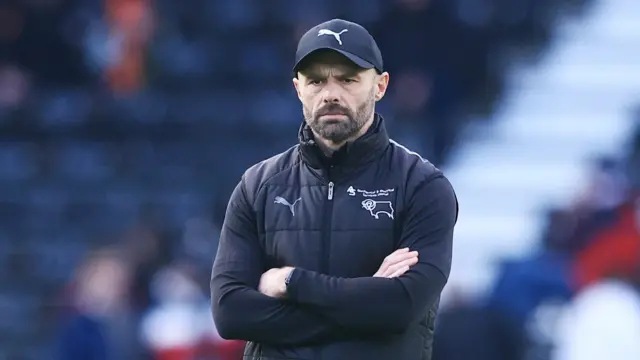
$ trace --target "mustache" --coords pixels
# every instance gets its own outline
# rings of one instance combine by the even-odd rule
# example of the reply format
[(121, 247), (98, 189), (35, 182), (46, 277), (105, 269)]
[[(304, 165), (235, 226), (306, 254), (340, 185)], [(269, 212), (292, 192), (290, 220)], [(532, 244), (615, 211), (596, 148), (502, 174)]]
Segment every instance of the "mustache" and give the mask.
[(330, 104), (326, 106), (325, 106), (318, 110), (317, 115), (318, 117), (326, 115), (333, 115), (337, 114), (342, 115), (349, 115), (350, 111), (347, 109), (337, 104)]

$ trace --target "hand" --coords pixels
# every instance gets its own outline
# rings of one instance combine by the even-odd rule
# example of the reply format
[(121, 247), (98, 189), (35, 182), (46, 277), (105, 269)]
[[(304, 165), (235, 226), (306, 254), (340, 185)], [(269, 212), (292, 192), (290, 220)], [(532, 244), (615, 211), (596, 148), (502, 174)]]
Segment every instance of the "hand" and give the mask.
[(418, 251), (411, 251), (407, 248), (403, 248), (395, 251), (384, 259), (383, 263), (373, 277), (377, 277), (392, 278), (400, 276), (407, 272), (411, 266), (415, 265), (418, 261)]
[(286, 292), (286, 285), (285, 281), (290, 272), (293, 271), (293, 267), (285, 267), (281, 268), (277, 268), (271, 269), (266, 272), (261, 276), (259, 284), (258, 289), (262, 294), (272, 297), (277, 298), (281, 298), (285, 296)]

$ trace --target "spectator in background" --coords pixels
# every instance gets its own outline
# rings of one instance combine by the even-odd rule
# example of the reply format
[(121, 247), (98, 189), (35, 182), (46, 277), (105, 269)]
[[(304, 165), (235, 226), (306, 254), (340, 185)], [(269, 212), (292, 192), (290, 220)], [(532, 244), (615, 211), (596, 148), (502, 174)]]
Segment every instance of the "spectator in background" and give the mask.
[(56, 358), (62, 360), (130, 360), (139, 359), (136, 355), (136, 345), (131, 340), (136, 326), (131, 323), (127, 307), (127, 291), (130, 278), (129, 266), (122, 259), (122, 254), (118, 251), (110, 249), (99, 251), (89, 256), (77, 270), (72, 289), (73, 312), (66, 320), (60, 334), (58, 351)]
[(595, 161), (586, 187), (574, 202), (573, 207), (579, 214), (588, 214), (602, 210), (609, 210), (621, 204), (626, 199), (628, 190), (628, 181), (620, 163), (615, 159), (607, 157), (603, 157)]
[(574, 271), (574, 280), (577, 287), (582, 288), (599, 281), (612, 275), (628, 274), (635, 268), (639, 258), (637, 254), (640, 253), (640, 238), (638, 233), (636, 217), (636, 199), (634, 195), (622, 166), (618, 161), (608, 158), (602, 158), (597, 163), (591, 178), (585, 190), (573, 205), (572, 210), (576, 215), (578, 220), (575, 242), (579, 243), (580, 247)]
[(7, 64), (0, 66), (0, 109), (13, 108), (17, 107), (23, 104), (30, 88), (30, 83), (27, 74), (20, 68), (14, 65)]
[(519, 328), (523, 326), (536, 307), (546, 300), (557, 298), (568, 300), (572, 293), (571, 280), (571, 270), (572, 246), (569, 242), (573, 225), (573, 219), (570, 213), (559, 210), (549, 212), (547, 229), (544, 235), (540, 250), (529, 257), (513, 261), (504, 262), (496, 283), (490, 294), (489, 301), (490, 306), (517, 322)]
[(139, 312), (143, 311), (153, 304), (153, 300), (151, 296), (150, 284), (155, 273), (163, 267), (168, 261), (168, 253), (172, 250), (164, 242), (158, 231), (155, 231), (152, 227), (145, 224), (141, 224), (126, 231), (121, 240), (121, 243), (131, 267), (132, 275), (130, 296), (132, 305), (134, 311)]
[(434, 338), (433, 360), (521, 360), (515, 358), (513, 348), (515, 344), (510, 342), (511, 336), (501, 333), (501, 329), (491, 313), (471, 299), (465, 298), (463, 294), (454, 292), (451, 300), (442, 310), (438, 316)]
[(129, 93), (140, 89), (144, 84), (144, 70), (146, 46), (152, 33), (152, 23), (151, 0), (105, 0), (107, 22), (110, 28), (110, 40), (113, 45), (113, 57), (106, 71), (107, 82), (115, 93)]
[[(631, 141), (631, 148), (626, 163), (626, 171), (631, 187), (636, 194), (640, 188), (640, 127), (638, 127), (635, 132), (634, 136)], [(637, 116), (640, 121), (640, 109)]]
[(568, 308), (562, 319), (556, 349), (552, 360), (594, 360), (605, 359), (628, 360), (640, 358), (640, 258), (640, 196), (638, 196), (637, 169), (637, 146), (640, 142), (636, 134), (626, 165), (626, 180), (618, 167), (610, 161), (601, 161), (599, 169), (588, 191), (579, 204), (584, 213), (585, 208), (596, 214), (603, 212), (607, 214), (606, 218), (592, 216), (590, 220), (592, 225), (583, 247), (577, 255), (574, 271), (575, 281), (579, 292)]
[(637, 267), (630, 273), (605, 279), (588, 287), (577, 296), (563, 316), (557, 343), (557, 347), (552, 360), (601, 360), (605, 359), (626, 360), (635, 360), (640, 359), (640, 306), (640, 272)]
[(587, 245), (578, 253), (575, 270), (576, 283), (581, 289), (601, 280), (613, 276), (628, 276), (640, 263), (640, 233), (638, 229), (638, 207), (640, 203), (638, 198), (634, 197), (615, 209), (613, 213), (613, 219), (595, 231), (589, 239)]
[[(381, 50), (385, 53), (392, 54), (385, 59), (385, 68), (394, 75), (395, 86), (391, 88), (393, 100), (394, 116), (399, 123), (399, 133), (407, 134), (404, 140), (409, 147), (413, 146), (428, 157), (437, 165), (443, 162), (454, 139), (459, 120), (458, 116), (465, 99), (479, 88), (486, 76), (488, 43), (482, 30), (464, 27), (455, 15), (454, 2), (443, 0), (396, 0), (391, 10), (371, 27), (374, 38), (378, 39)], [(403, 34), (400, 42), (398, 38), (399, 33)]]
[(553, 328), (553, 321), (542, 324), (538, 321), (548, 321), (537, 316), (541, 313), (566, 302), (573, 296), (571, 270), (574, 247), (571, 241), (575, 222), (571, 212), (556, 210), (549, 212), (547, 228), (543, 236), (540, 250), (526, 258), (504, 262), (496, 283), (489, 295), (488, 306), (494, 317), (495, 328), (504, 344), (508, 344), (509, 354), (505, 359), (519, 360), (534, 352), (541, 354), (548, 353), (548, 349), (551, 345), (550, 333), (543, 333), (542, 328)]
[(177, 266), (173, 266), (161, 270), (154, 276), (151, 287), (155, 305), (151, 306), (150, 310), (143, 316), (141, 330), (142, 339), (152, 353), (155, 360), (188, 360), (194, 358), (196, 346), (202, 336), (203, 324), (206, 320), (205, 313), (201, 311), (206, 303), (206, 298), (196, 284), (192, 281), (183, 268)]
[(142, 324), (142, 339), (152, 352), (154, 360), (192, 360), (196, 358), (223, 360), (241, 360), (244, 347), (244, 342), (223, 340), (217, 333), (212, 319), (210, 315), (210, 306), (208, 297), (194, 280), (191, 274), (190, 267), (184, 264), (170, 266), (159, 271), (154, 278), (152, 284), (152, 292), (157, 303), (145, 314)]

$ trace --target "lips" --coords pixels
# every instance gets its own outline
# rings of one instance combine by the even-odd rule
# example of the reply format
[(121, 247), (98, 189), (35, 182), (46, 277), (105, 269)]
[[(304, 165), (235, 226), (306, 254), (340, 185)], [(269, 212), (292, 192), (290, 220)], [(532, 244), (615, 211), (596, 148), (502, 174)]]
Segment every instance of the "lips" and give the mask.
[(334, 106), (330, 108), (324, 109), (319, 112), (319, 116), (343, 116), (347, 115), (347, 111), (338, 108)]

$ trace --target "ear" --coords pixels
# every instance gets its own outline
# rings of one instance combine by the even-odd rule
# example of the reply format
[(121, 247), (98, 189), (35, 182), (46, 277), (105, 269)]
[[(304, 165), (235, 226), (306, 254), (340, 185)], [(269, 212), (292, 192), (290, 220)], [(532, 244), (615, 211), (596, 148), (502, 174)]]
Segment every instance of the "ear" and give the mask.
[(296, 91), (298, 97), (301, 102), (302, 100), (302, 98), (300, 86), (300, 81), (299, 79), (294, 77), (292, 80), (294, 87)]
[(386, 93), (388, 87), (389, 81), (389, 74), (388, 72), (384, 72), (376, 77), (376, 84), (377, 90), (375, 98), (376, 101), (380, 101), (383, 98)]

